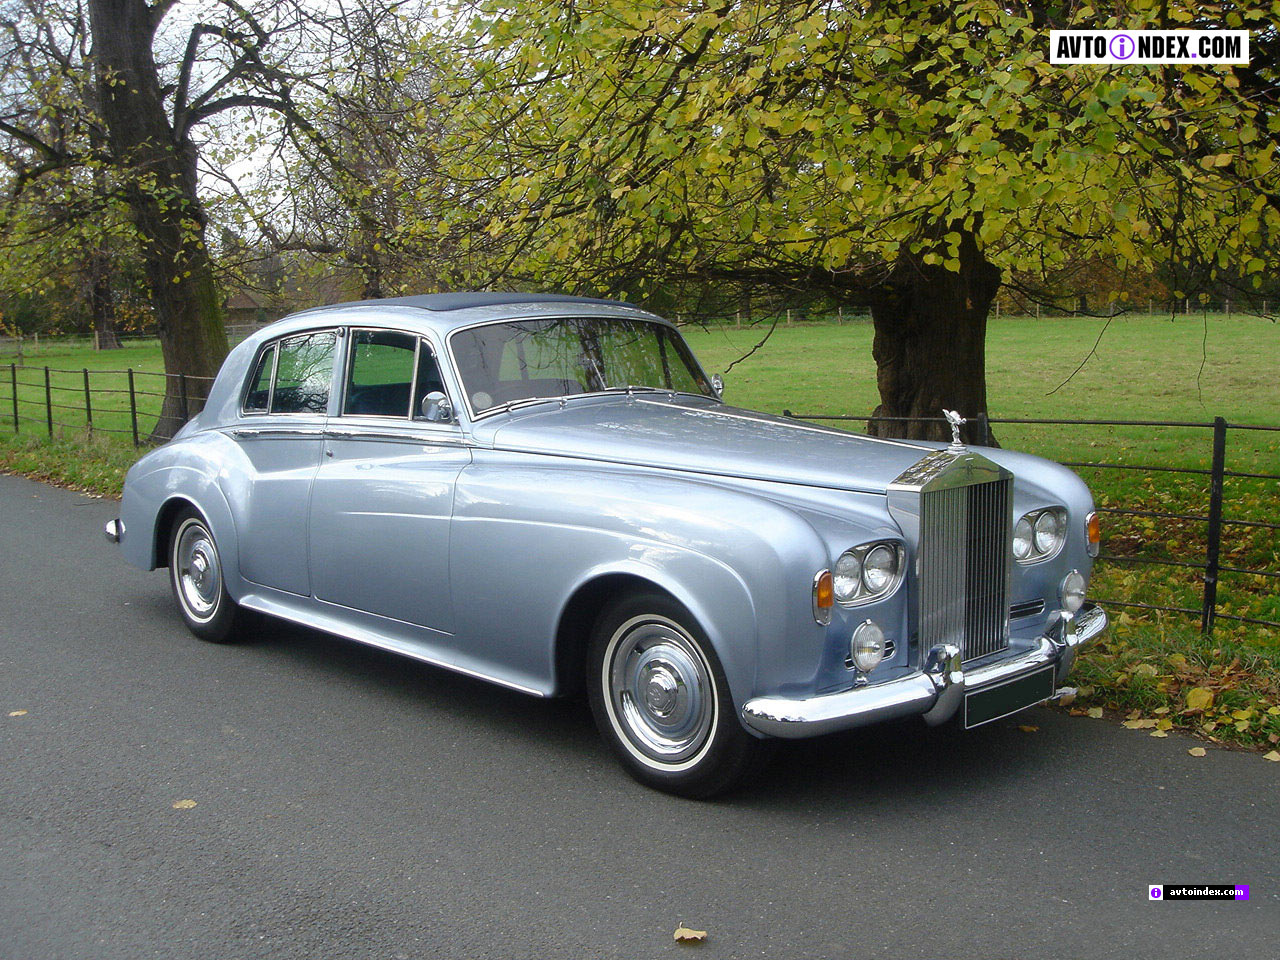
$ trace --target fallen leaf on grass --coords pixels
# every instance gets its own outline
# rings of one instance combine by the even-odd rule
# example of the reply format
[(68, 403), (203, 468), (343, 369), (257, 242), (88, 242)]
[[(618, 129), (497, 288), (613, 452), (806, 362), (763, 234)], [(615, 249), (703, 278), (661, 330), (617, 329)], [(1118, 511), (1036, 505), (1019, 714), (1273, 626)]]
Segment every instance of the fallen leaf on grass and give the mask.
[(1263, 755), (1263, 759), (1274, 762), (1280, 762), (1280, 751), (1273, 750)]
[(1103, 709), (1100, 707), (1094, 707), (1086, 711), (1087, 716), (1091, 718), (1099, 719), (1103, 717)]
[(1201, 747), (1188, 748), (1188, 754), (1194, 757), (1203, 757), (1207, 754), (1205, 748)]
[(692, 943), (704, 941), (707, 935), (707, 931), (694, 930), (687, 928), (682, 923), (675, 931), (673, 937), (676, 942), (685, 943)]
[(1214, 696), (1212, 691), (1203, 687), (1194, 687), (1187, 693), (1186, 698), (1187, 707), (1191, 710), (1203, 710), (1209, 708), (1213, 702)]
[(175, 801), (172, 805), (173, 809), (177, 809), (182, 810), (191, 809), (197, 806), (197, 802), (191, 799), (182, 799)]
[(24, 709), (12, 711), (7, 715), (10, 717), (18, 717), (27, 715), (28, 711)]
[(1040, 729), (1038, 726), (1026, 724), (1021, 724), (1018, 728), (1020, 731), (1028, 733), (1036, 732)]

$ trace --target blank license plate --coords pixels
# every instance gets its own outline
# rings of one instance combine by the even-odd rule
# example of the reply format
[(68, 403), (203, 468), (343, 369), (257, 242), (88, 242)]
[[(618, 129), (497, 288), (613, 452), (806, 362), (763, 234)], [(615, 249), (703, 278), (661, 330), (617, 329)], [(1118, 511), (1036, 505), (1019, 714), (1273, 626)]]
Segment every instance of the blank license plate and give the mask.
[(965, 695), (965, 728), (972, 728), (1009, 715), (1051, 697), (1055, 691), (1055, 666), (1049, 666), (1027, 675), (970, 693)]

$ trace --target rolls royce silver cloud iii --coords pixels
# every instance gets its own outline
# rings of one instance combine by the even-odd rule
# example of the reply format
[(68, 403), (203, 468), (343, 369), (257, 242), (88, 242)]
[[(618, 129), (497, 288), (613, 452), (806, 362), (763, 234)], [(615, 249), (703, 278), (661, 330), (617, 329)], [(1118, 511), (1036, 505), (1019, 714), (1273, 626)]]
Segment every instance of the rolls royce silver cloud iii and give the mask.
[(474, 293), (409, 297), (309, 309), (257, 331), (230, 352), (200, 412), (169, 443), (144, 455), (127, 474), (120, 514), (105, 530), (127, 561), (143, 569), (167, 568), (178, 611), (192, 632), (209, 641), (233, 640), (250, 613), (296, 622), (537, 696), (585, 692), (600, 731), (624, 766), (644, 784), (691, 797), (726, 791), (758, 765), (772, 743), (913, 716), (973, 728), (1054, 697), (1082, 646), (1104, 630), (1106, 615), (1085, 597), (1100, 532), (1088, 489), (1071, 471), (1047, 460), (1011, 451), (949, 444), (873, 438), (727, 405), (673, 324), (628, 304), (566, 296)]

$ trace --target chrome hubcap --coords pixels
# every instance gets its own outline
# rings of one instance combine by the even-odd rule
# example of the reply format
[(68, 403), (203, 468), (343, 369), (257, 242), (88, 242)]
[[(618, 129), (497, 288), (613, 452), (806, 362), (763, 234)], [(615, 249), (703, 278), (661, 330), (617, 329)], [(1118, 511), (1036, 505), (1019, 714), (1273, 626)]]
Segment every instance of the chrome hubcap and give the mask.
[(675, 622), (657, 616), (638, 618), (623, 625), (616, 634), (606, 666), (612, 712), (620, 731), (635, 749), (647, 757), (665, 764), (677, 764), (697, 754), (707, 743), (715, 718), (714, 690), (707, 662), (691, 637)]
[(189, 521), (182, 529), (175, 552), (175, 562), (180, 598), (190, 614), (197, 619), (204, 620), (209, 619), (215, 611), (221, 592), (221, 574), (216, 548), (207, 530), (199, 522)]

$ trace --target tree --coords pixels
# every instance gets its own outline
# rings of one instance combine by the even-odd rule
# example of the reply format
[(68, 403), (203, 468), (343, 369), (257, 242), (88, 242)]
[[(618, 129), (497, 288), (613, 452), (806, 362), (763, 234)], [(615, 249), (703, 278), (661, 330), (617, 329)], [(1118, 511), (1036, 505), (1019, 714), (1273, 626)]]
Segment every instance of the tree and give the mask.
[[(1150, 273), (1162, 267), (1177, 275), (1178, 296), (1194, 292), (1228, 268), (1256, 278), (1265, 266), (1258, 253), (1280, 228), (1275, 182), (1279, 128), (1275, 2), (1244, 9), (1228, 4), (1145, 2), (1098, 6), (925, 2), (867, 5), (834, 0), (712, 1), (707, 4), (523, 1), (481, 5), (471, 35), (484, 54), (455, 81), (467, 93), (469, 158), (460, 176), (497, 179), (486, 207), (488, 234), (506, 239), (507, 255), (494, 276), (606, 291), (653, 289), (673, 278), (709, 283), (742, 283), (871, 307), (881, 401), (872, 426), (876, 433), (941, 438), (946, 427), (891, 419), (939, 416), (944, 405), (971, 416), (986, 411), (984, 344), (988, 309), (1005, 275), (1046, 276), (1072, 263), (1102, 259)], [(1253, 32), (1253, 67), (1055, 67), (1047, 61), (1048, 28), (1069, 22), (1077, 28), (1226, 26)]]

